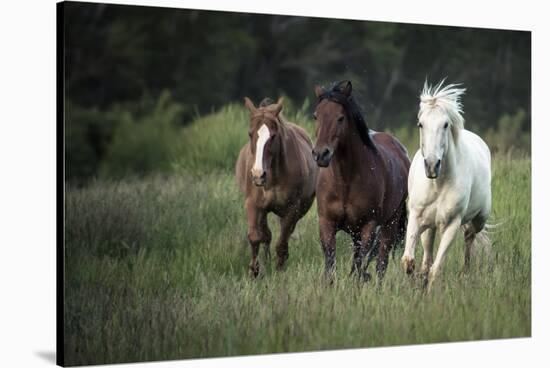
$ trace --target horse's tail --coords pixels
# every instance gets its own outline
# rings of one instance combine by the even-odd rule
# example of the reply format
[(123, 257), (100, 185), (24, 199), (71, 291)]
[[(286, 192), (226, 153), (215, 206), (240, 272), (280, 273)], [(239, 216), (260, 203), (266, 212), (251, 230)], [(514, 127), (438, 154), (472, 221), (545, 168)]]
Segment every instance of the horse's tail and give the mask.
[(498, 232), (503, 223), (502, 221), (500, 222), (489, 222), (485, 223), (483, 229), (476, 234), (473, 245), (475, 250), (476, 249), (484, 254), (492, 260), (492, 248), (494, 243), (493, 239), (493, 235)]
[(404, 200), (402, 207), (396, 220), (398, 221), (397, 232), (394, 245), (393, 243), (392, 256), (395, 259), (397, 249), (404, 248), (405, 244), (406, 231), (407, 227), (407, 208), (406, 203)]
[(400, 216), (398, 220), (399, 221), (396, 247), (404, 248), (404, 243), (406, 235), (408, 217), (407, 216), (407, 208), (405, 200), (402, 205), (402, 208)]
[(479, 232), (476, 235), (474, 241), (474, 247), (479, 248), (480, 248), (485, 251), (490, 251), (492, 243), (491, 240), (489, 228), (486, 224), (483, 229)]

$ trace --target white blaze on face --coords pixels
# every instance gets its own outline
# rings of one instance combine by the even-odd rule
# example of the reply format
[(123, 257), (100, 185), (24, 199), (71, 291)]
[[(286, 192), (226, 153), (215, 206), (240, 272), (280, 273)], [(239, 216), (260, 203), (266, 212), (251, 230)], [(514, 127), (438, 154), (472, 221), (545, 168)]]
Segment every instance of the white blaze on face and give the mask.
[(256, 145), (256, 150), (255, 161), (252, 170), (253, 174), (260, 176), (264, 173), (263, 164), (263, 154), (265, 145), (270, 137), (270, 133), (268, 128), (264, 123), (260, 128), (257, 133), (258, 135), (258, 139)]
[(437, 110), (433, 110), (423, 116), (420, 122), (422, 124), (422, 128), (420, 132), (420, 141), (424, 158), (430, 161), (436, 161), (442, 158), (446, 147), (447, 131), (449, 128), (444, 127), (447, 120), (447, 115), (442, 113)]

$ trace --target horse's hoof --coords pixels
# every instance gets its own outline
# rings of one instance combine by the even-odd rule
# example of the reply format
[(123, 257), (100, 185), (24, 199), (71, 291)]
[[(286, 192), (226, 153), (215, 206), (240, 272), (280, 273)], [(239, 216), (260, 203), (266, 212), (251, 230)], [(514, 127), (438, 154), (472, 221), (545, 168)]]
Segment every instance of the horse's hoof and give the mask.
[(361, 277), (363, 281), (363, 282), (367, 283), (368, 282), (372, 279), (372, 277), (370, 273), (366, 271), (364, 271), (361, 273)]
[(286, 263), (288, 259), (288, 255), (286, 254), (282, 254), (284, 255), (278, 255), (276, 266), (276, 270), (279, 271), (283, 271), (286, 267)]
[(415, 267), (415, 263), (414, 259), (407, 258), (403, 258), (401, 262), (403, 269), (406, 273), (407, 275), (411, 275), (414, 273)]
[(429, 283), (429, 276), (428, 272), (424, 272), (426, 273), (421, 273), (420, 276), (422, 288), (423, 291), (427, 291)]
[(465, 265), (461, 270), (458, 275), (461, 278), (463, 278), (467, 276), (469, 272), (470, 267)]
[(354, 277), (360, 282), (369, 282), (372, 278), (371, 274), (365, 270), (358, 270), (354, 268), (353, 267), (349, 274), (349, 277)]
[(259, 266), (257, 265), (253, 266), (249, 266), (249, 274), (252, 279), (256, 279), (258, 277), (259, 273)]
[(331, 272), (325, 272), (324, 275), (324, 281), (329, 285), (333, 285), (334, 281), (334, 274)]
[(427, 294), (430, 294), (432, 291), (434, 286), (434, 282), (436, 279), (436, 273), (431, 271), (430, 271), (425, 279), (426, 291)]

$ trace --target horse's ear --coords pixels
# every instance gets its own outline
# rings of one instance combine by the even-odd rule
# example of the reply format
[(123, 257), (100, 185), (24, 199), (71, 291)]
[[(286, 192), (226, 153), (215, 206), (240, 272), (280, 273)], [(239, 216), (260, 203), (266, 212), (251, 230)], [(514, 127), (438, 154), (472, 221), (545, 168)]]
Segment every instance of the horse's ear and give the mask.
[(349, 96), (351, 95), (352, 89), (352, 85), (351, 81), (343, 81), (338, 84), (338, 88), (344, 95)]
[(282, 111), (284, 98), (282, 97), (280, 97), (277, 102), (274, 111), (274, 113), (276, 116)]
[(316, 97), (319, 97), (325, 93), (324, 89), (321, 86), (317, 85), (316, 85), (314, 89)]
[(244, 98), (244, 103), (245, 105), (251, 113), (255, 113), (257, 109), (254, 105), (254, 103), (247, 97)]

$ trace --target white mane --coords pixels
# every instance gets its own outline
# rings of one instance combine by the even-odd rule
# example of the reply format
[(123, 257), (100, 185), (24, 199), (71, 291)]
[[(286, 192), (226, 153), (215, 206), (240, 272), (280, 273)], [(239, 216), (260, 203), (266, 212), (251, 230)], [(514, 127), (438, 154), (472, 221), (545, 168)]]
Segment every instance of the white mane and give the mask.
[(449, 121), (454, 134), (457, 133), (464, 128), (464, 122), (461, 97), (467, 89), (463, 88), (458, 88), (460, 84), (450, 84), (443, 87), (444, 80), (443, 80), (435, 86), (429, 86), (426, 80), (420, 96), (420, 109), (418, 115), (419, 119), (426, 112), (439, 108), (449, 117)]

